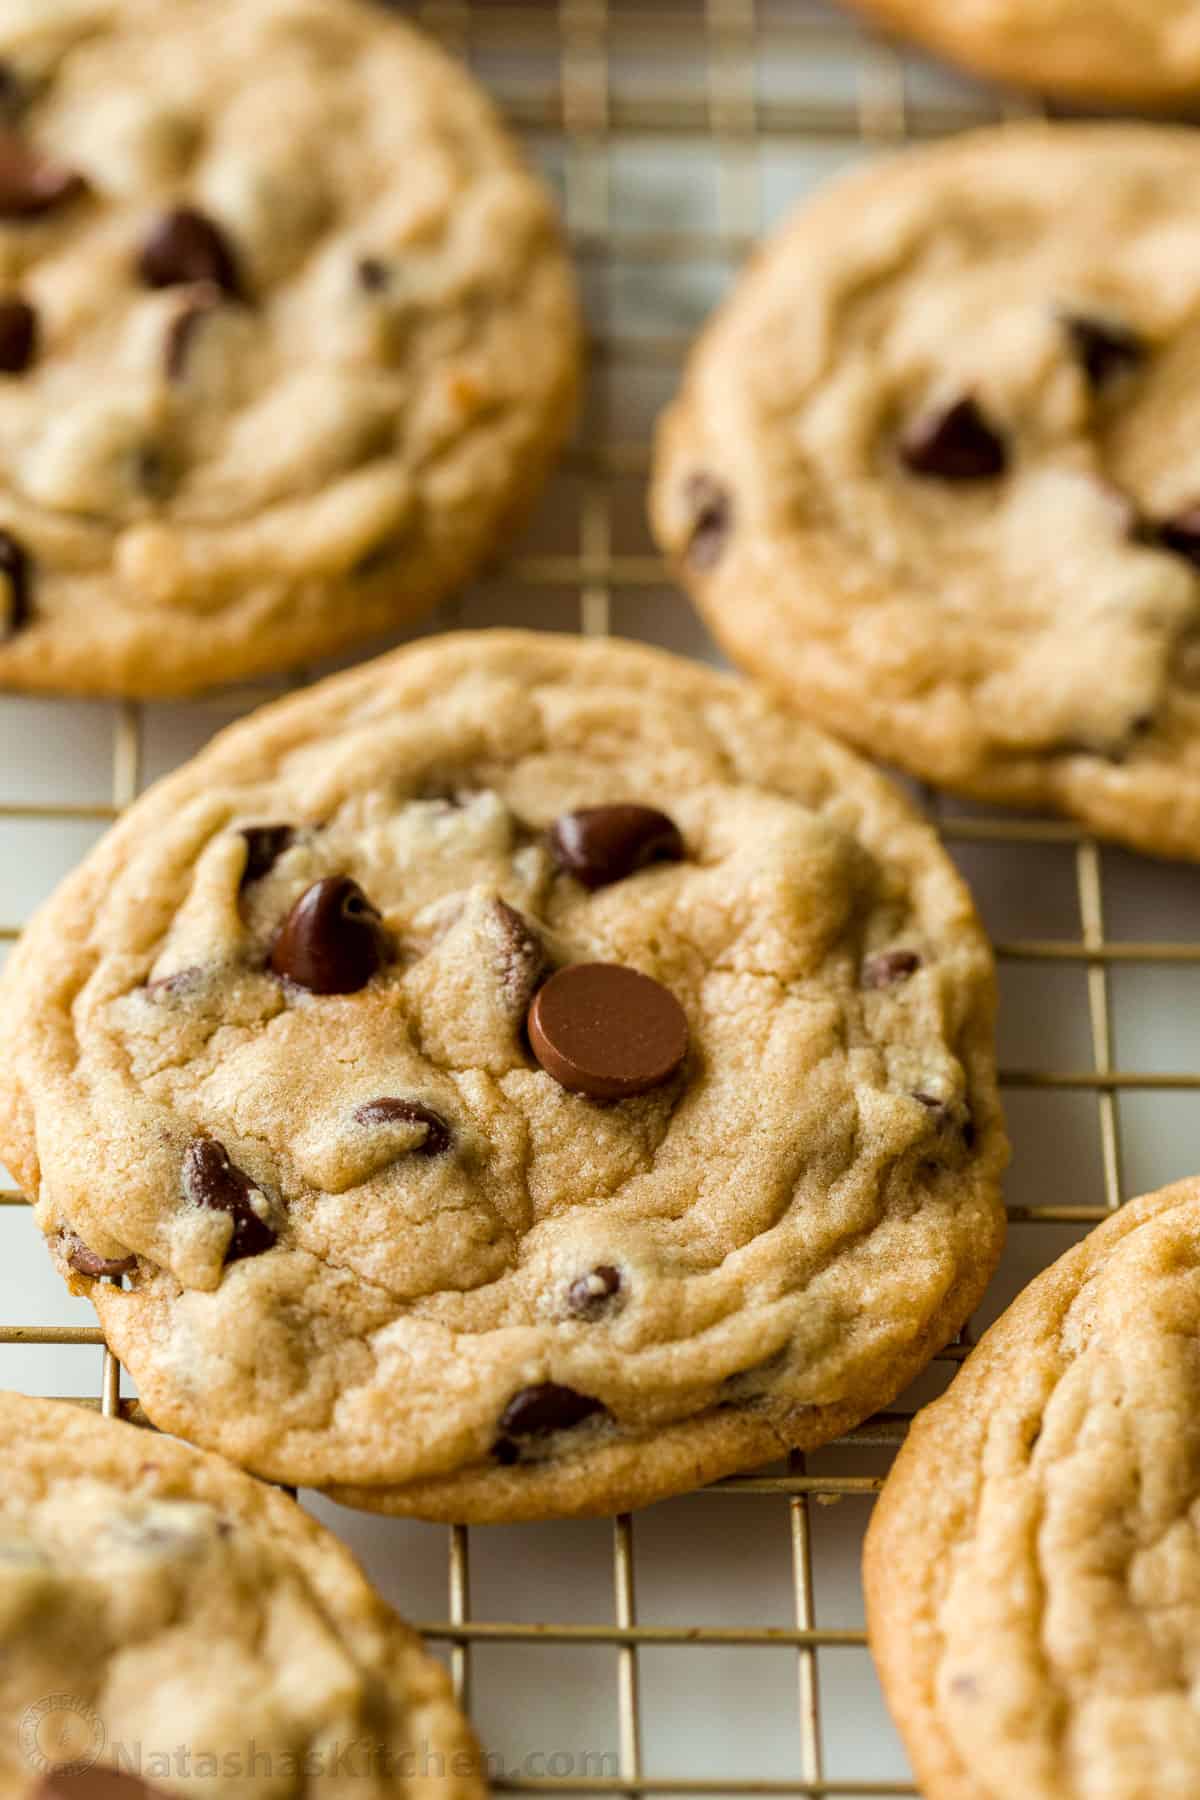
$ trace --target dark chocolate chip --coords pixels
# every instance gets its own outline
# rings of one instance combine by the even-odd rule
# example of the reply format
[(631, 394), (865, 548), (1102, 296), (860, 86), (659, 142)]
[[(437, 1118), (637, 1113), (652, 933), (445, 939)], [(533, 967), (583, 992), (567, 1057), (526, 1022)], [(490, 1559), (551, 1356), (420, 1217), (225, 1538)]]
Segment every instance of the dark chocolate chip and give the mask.
[(69, 1266), (82, 1276), (98, 1279), (104, 1277), (118, 1278), (135, 1270), (137, 1266), (137, 1257), (131, 1254), (117, 1259), (102, 1257), (92, 1250), (75, 1234), (65, 1231), (62, 1235), (62, 1246)]
[(921, 957), (914, 951), (906, 949), (895, 949), (876, 954), (866, 959), (861, 970), (861, 982), (864, 989), (875, 990), (885, 989), (903, 982), (910, 978), (921, 966)]
[(561, 816), (550, 830), (550, 846), (559, 866), (592, 891), (622, 879), (657, 861), (682, 861), (686, 853), (680, 830), (667, 815), (648, 806), (621, 804), (581, 809)]
[(47, 213), (76, 199), (84, 193), (88, 184), (79, 173), (39, 150), (17, 132), (0, 130), (0, 218), (11, 220), (31, 219)]
[(1146, 357), (1146, 345), (1139, 335), (1126, 326), (1111, 320), (1101, 320), (1081, 315), (1066, 315), (1062, 322), (1074, 352), (1091, 387), (1098, 391), (1140, 365)]
[(572, 1428), (588, 1418), (606, 1410), (601, 1401), (560, 1384), (548, 1382), (526, 1388), (517, 1393), (507, 1405), (499, 1423), (502, 1440), (544, 1435)]
[(713, 476), (698, 471), (689, 477), (685, 486), (685, 499), (692, 521), (685, 554), (692, 567), (704, 571), (714, 568), (723, 553), (733, 522), (733, 501), (729, 490)]
[(500, 899), (496, 899), (493, 908), (493, 916), (500, 945), (500, 979), (505, 999), (518, 1019), (523, 1018), (547, 967), (545, 947), (533, 928), (521, 913)]
[(197, 1138), (188, 1145), (183, 1161), (182, 1180), (185, 1196), (197, 1206), (226, 1213), (233, 1219), (233, 1231), (224, 1259), (226, 1264), (260, 1254), (272, 1248), (277, 1240), (277, 1233), (254, 1209), (250, 1196), (259, 1191), (256, 1184), (231, 1161), (223, 1145), (213, 1139)]
[(239, 884), (241, 890), (266, 876), (279, 858), (295, 841), (295, 829), (288, 825), (265, 825), (244, 828), (241, 834), (247, 845), (246, 861)]
[(162, 1790), (155, 1788), (138, 1776), (109, 1767), (68, 1765), (45, 1773), (32, 1793), (31, 1800), (169, 1800)]
[(422, 1142), (413, 1147), (411, 1154), (429, 1157), (441, 1156), (450, 1149), (452, 1142), (452, 1131), (447, 1121), (436, 1111), (420, 1102), (412, 1099), (384, 1097), (363, 1104), (355, 1109), (353, 1116), (357, 1123), (367, 1126), (387, 1125), (397, 1123), (419, 1124), (426, 1126), (426, 1134)]
[(30, 366), (36, 354), (38, 334), (38, 317), (34, 308), (26, 301), (18, 296), (0, 297), (0, 373), (15, 375), (24, 373)]
[(591, 1320), (599, 1317), (609, 1310), (613, 1301), (621, 1290), (622, 1282), (619, 1270), (611, 1265), (599, 1265), (571, 1283), (567, 1293), (567, 1311), (576, 1317)]
[(189, 299), (172, 318), (168, 327), (164, 351), (165, 372), (169, 381), (178, 382), (184, 378), (190, 353), (199, 329), (205, 320), (223, 304), (224, 297), (221, 289), (213, 283), (204, 282), (197, 285)]
[(1150, 528), (1152, 534), (1148, 541), (1183, 558), (1200, 567), (1200, 504), (1185, 509), (1170, 519)]
[(226, 295), (237, 297), (241, 292), (241, 282), (234, 253), (224, 233), (207, 215), (193, 208), (182, 207), (165, 213), (154, 225), (143, 244), (138, 263), (139, 276), (148, 287), (157, 288), (200, 283), (211, 284)]
[(902, 460), (913, 473), (952, 482), (984, 480), (1003, 474), (1008, 464), (1008, 449), (1003, 439), (989, 423), (974, 398), (967, 395), (943, 411), (917, 420), (903, 437), (899, 447)]
[(356, 264), (356, 275), (359, 283), (366, 292), (375, 293), (385, 291), (390, 285), (391, 274), (389, 265), (380, 258), (372, 256), (362, 256)]
[(390, 945), (381, 917), (355, 881), (344, 875), (325, 878), (309, 887), (296, 902), (279, 931), (271, 951), (270, 966), (276, 975), (317, 994), (346, 994), (363, 989), (388, 958)]
[(528, 1013), (528, 1031), (534, 1053), (543, 1068), (567, 1090), (602, 1100), (617, 1100), (646, 1092), (668, 1080), (683, 1063), (688, 1043), (687, 1018), (674, 994), (653, 979), (621, 965), (582, 962), (560, 970), (537, 993)]
[(29, 557), (20, 542), (7, 531), (0, 530), (0, 641), (11, 637), (28, 624), (31, 616), (31, 579)]

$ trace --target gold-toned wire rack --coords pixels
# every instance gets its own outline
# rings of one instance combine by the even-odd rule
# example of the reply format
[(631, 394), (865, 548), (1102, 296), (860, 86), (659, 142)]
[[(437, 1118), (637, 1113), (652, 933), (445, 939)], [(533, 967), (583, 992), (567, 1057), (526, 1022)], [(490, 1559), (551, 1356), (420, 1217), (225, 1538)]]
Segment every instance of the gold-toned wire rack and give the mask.
[[(906, 55), (847, 16), (806, 0), (543, 0), (426, 0), (404, 8), (479, 70), (515, 124), (557, 168), (570, 237), (587, 285), (628, 264), (653, 273), (695, 263), (730, 273), (765, 226), (761, 159), (767, 146), (803, 142), (848, 155), (995, 119), (1014, 109), (967, 87), (923, 90)], [(470, 1536), (465, 1527), (449, 1528), (447, 1616), (423, 1622), (425, 1634), (448, 1648), (456, 1688), (469, 1705), (473, 1649), (494, 1644), (605, 1645), (614, 1653), (618, 1741), (615, 1773), (501, 1777), (498, 1787), (535, 1794), (840, 1796), (857, 1800), (916, 1794), (910, 1782), (827, 1776), (819, 1671), (821, 1653), (863, 1648), (863, 1632), (817, 1622), (811, 1504), (846, 1499), (869, 1502), (882, 1483), (879, 1473), (812, 1473), (804, 1457), (794, 1455), (784, 1472), (738, 1476), (709, 1489), (736, 1506), (741, 1496), (774, 1496), (786, 1518), (794, 1623), (788, 1627), (642, 1624), (637, 1611), (633, 1517), (612, 1522), (612, 1622), (528, 1622), (480, 1617), (472, 1610)], [(1110, 940), (1106, 935), (1102, 854), (1094, 842), (1069, 823), (952, 815), (927, 796), (932, 813), (950, 846), (1058, 847), (1072, 856), (1079, 929), (1070, 937), (1019, 937), (996, 945), (1004, 964), (1073, 966), (1085, 972), (1090, 1065), (1071, 1068), (1010, 1067), (1002, 1072), (1006, 1090), (1073, 1090), (1094, 1096), (1103, 1200), (1098, 1204), (1010, 1204), (1010, 1218), (1019, 1224), (1085, 1227), (1102, 1220), (1125, 1199), (1119, 1097), (1124, 1091), (1200, 1090), (1200, 1072), (1158, 1073), (1116, 1066), (1109, 977), (1118, 965), (1200, 965), (1200, 942)], [(650, 465), (645, 432), (624, 436), (604, 378), (614, 366), (647, 371), (669, 386), (687, 350), (688, 331), (626, 334), (603, 303), (593, 309), (593, 393), (585, 430), (563, 477), (578, 529), (570, 551), (519, 552), (483, 584), (524, 619), (522, 600), (541, 608), (573, 595), (579, 627), (589, 634), (638, 630), (638, 606), (653, 607), (668, 582), (648, 544), (630, 546), (617, 528), (618, 494), (643, 481)], [(788, 1779), (685, 1778), (646, 1770), (639, 1654), (654, 1647), (773, 1647), (796, 1658), (796, 1774)], [(618, 153), (699, 139), (715, 154), (715, 218), (710, 228), (641, 229), (613, 205), (612, 162)], [(0, 822), (107, 823), (132, 803), (143, 786), (145, 708), (115, 706), (109, 804), (0, 804)], [(1, 1345), (103, 1345), (97, 1327), (0, 1325)], [(853, 79), (835, 92), (800, 80), (795, 93), (768, 77), (777, 67), (819, 66), (823, 57), (835, 58)], [(891, 1412), (866, 1423), (841, 1445), (888, 1451), (901, 1442), (907, 1417)], [(82, 1403), (140, 1419), (136, 1404), (121, 1399), (121, 1369), (104, 1349), (99, 1394)], [(244, 712), (281, 689), (267, 684), (189, 702), (216, 713)], [(966, 1335), (938, 1359), (954, 1366), (970, 1349)], [(509, 82), (506, 72), (519, 63), (536, 71)], [(0, 1205), (20, 1205), (20, 1193), (0, 1191)], [(15, 940), (19, 925), (3, 924), (0, 942)]]

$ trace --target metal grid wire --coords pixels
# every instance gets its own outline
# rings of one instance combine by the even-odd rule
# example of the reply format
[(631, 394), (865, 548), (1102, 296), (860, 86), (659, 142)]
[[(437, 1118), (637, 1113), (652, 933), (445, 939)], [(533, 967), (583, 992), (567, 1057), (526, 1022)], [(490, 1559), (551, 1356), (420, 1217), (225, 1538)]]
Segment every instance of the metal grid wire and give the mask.
[[(487, 69), (489, 55), (528, 53), (547, 74), (543, 85), (501, 96), (515, 125), (561, 150), (565, 208), (574, 251), (586, 276), (632, 259), (651, 268), (703, 260), (731, 270), (763, 229), (760, 152), (772, 139), (802, 139), (842, 147), (886, 146), (983, 122), (1008, 110), (985, 96), (914, 101), (910, 67), (898, 50), (842, 15), (800, 0), (666, 0), (642, 7), (633, 0), (428, 0), (406, 7), (453, 50)], [(456, 1688), (469, 1705), (473, 1647), (495, 1643), (610, 1646), (615, 1657), (619, 1774), (499, 1780), (497, 1787), (520, 1793), (840, 1796), (858, 1800), (916, 1794), (911, 1783), (826, 1777), (817, 1653), (864, 1646), (863, 1632), (819, 1625), (815, 1605), (811, 1503), (851, 1497), (868, 1502), (883, 1483), (878, 1474), (809, 1473), (803, 1456), (793, 1455), (785, 1472), (731, 1477), (708, 1491), (727, 1496), (773, 1495), (786, 1519), (795, 1622), (790, 1628), (639, 1625), (635, 1586), (634, 1519), (625, 1515), (612, 1522), (613, 1624), (529, 1623), (479, 1618), (472, 1613), (469, 1532), (462, 1526), (448, 1530), (448, 1616), (420, 1624), (426, 1635), (447, 1647)], [(1011, 1204), (1008, 1215), (1016, 1223), (1088, 1227), (1118, 1208), (1125, 1196), (1118, 1096), (1124, 1090), (1200, 1090), (1200, 1073), (1153, 1073), (1116, 1067), (1110, 1011), (1110, 970), (1122, 964), (1200, 964), (1200, 943), (1108, 940), (1101, 856), (1095, 843), (1069, 823), (951, 816), (929, 795), (930, 812), (950, 845), (1067, 846), (1073, 850), (1079, 937), (1001, 941), (997, 955), (1011, 965), (1073, 965), (1085, 969), (1092, 1066), (1057, 1069), (1007, 1067), (1001, 1081), (1006, 1090), (1077, 1090), (1094, 1095), (1103, 1185), (1103, 1205)], [(797, 1658), (797, 1776), (789, 1780), (682, 1779), (645, 1772), (638, 1652), (650, 1646), (777, 1646)], [(617, 596), (649, 597), (667, 581), (657, 557), (618, 550), (614, 521), (615, 487), (645, 479), (649, 445), (616, 436), (601, 382), (585, 437), (566, 465), (578, 500), (578, 543), (569, 555), (519, 554), (491, 579), (509, 595), (575, 594), (581, 630), (596, 636), (609, 632)], [(614, 148), (702, 134), (717, 151), (717, 223), (714, 231), (635, 232), (613, 217), (611, 164)], [(144, 708), (128, 703), (115, 709), (110, 805), (0, 804), (0, 821), (106, 822), (116, 818), (141, 791), (145, 749)], [(853, 58), (854, 92), (844, 100), (765, 93), (762, 72), (777, 51), (806, 54), (834, 44)], [(626, 337), (602, 326), (592, 342), (592, 366), (600, 375), (617, 361), (673, 374), (688, 348), (685, 336)], [(103, 1345), (98, 1327), (0, 1325), (0, 1344)], [(615, 59), (649, 52), (662, 74), (657, 88), (623, 92), (612, 79)], [(906, 1416), (881, 1414), (840, 1443), (892, 1450), (903, 1438)], [(121, 1369), (104, 1348), (99, 1397), (83, 1403), (145, 1421), (136, 1405), (120, 1400)], [(244, 711), (281, 690), (268, 685), (211, 696), (197, 703), (216, 712)], [(966, 1334), (937, 1360), (959, 1364), (970, 1347)], [(22, 1204), (20, 1193), (0, 1190), (0, 1205)], [(0, 925), (0, 942), (16, 939), (18, 927)]]

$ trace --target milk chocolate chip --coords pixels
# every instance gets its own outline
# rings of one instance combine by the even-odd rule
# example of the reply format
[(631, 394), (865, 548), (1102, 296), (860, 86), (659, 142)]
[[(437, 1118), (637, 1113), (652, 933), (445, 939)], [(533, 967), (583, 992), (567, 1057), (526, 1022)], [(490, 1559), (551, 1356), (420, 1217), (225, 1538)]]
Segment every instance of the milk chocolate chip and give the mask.
[(241, 834), (247, 845), (246, 862), (240, 880), (240, 888), (244, 889), (268, 874), (278, 859), (292, 844), (295, 838), (294, 828), (288, 825), (265, 825), (243, 828)]
[(1142, 339), (1131, 329), (1115, 321), (1098, 319), (1080, 315), (1067, 315), (1062, 321), (1075, 355), (1091, 387), (1098, 391), (1141, 364), (1146, 356), (1146, 347)]
[(921, 967), (921, 958), (916, 952), (908, 949), (896, 949), (882, 952), (868, 958), (863, 965), (861, 975), (862, 986), (869, 990), (885, 989), (905, 981)]
[(212, 1139), (197, 1138), (188, 1145), (183, 1161), (182, 1182), (185, 1195), (196, 1206), (228, 1213), (233, 1221), (233, 1230), (224, 1259), (226, 1264), (262, 1253), (272, 1248), (277, 1240), (277, 1233), (255, 1210), (251, 1197), (261, 1191), (245, 1173), (232, 1163), (224, 1146)]
[(599, 1265), (572, 1282), (567, 1292), (567, 1311), (580, 1319), (594, 1320), (610, 1309), (612, 1303), (621, 1291), (622, 1282), (619, 1270), (611, 1265)]
[(0, 130), (0, 218), (11, 220), (27, 220), (43, 215), (78, 198), (86, 189), (87, 184), (82, 175), (39, 150), (17, 132)]
[(210, 284), (226, 295), (237, 297), (241, 291), (240, 276), (232, 248), (221, 229), (205, 214), (194, 208), (184, 207), (170, 210), (159, 218), (144, 241), (138, 263), (140, 278), (151, 289), (198, 283)]
[(528, 1015), (529, 1040), (540, 1065), (566, 1089), (600, 1100), (617, 1100), (646, 1092), (671, 1078), (684, 1060), (688, 1042), (687, 1018), (675, 996), (655, 980), (621, 965), (582, 962), (560, 970), (537, 992)]
[(94, 1278), (110, 1277), (118, 1278), (137, 1269), (137, 1258), (132, 1254), (116, 1259), (102, 1257), (92, 1250), (74, 1233), (64, 1232), (61, 1239), (63, 1251), (70, 1267), (85, 1277)]
[(992, 478), (1003, 474), (1008, 464), (1008, 451), (1004, 440), (989, 423), (975, 400), (967, 395), (943, 411), (917, 420), (901, 440), (899, 448), (902, 460), (913, 473), (950, 482), (967, 482)]
[(681, 861), (686, 854), (682, 836), (670, 817), (655, 809), (634, 803), (584, 808), (560, 817), (550, 831), (550, 845), (559, 867), (593, 890), (614, 883), (657, 861)]
[(355, 881), (343, 875), (317, 881), (300, 896), (281, 927), (271, 952), (270, 965), (275, 974), (314, 993), (326, 995), (351, 993), (363, 989), (388, 958), (390, 946), (380, 915)]
[[(509, 1402), (499, 1422), (501, 1438), (496, 1447), (496, 1454), (502, 1462), (515, 1460), (519, 1448), (511, 1440), (548, 1434), (570, 1429), (587, 1419), (606, 1410), (600, 1401), (563, 1385), (547, 1382), (523, 1389)], [(507, 1443), (509, 1454), (502, 1448)]]

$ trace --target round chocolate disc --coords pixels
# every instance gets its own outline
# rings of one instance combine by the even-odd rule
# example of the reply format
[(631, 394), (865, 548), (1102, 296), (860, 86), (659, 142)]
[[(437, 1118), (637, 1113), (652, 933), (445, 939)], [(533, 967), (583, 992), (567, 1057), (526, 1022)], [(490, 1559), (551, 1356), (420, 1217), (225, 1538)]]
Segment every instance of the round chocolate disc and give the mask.
[(621, 965), (583, 962), (561, 969), (538, 991), (528, 1012), (528, 1030), (534, 1053), (542, 1067), (568, 1090), (599, 1099), (620, 1099), (645, 1092), (673, 1076), (686, 1055), (688, 1040), (686, 1014), (672, 993), (653, 979)]

